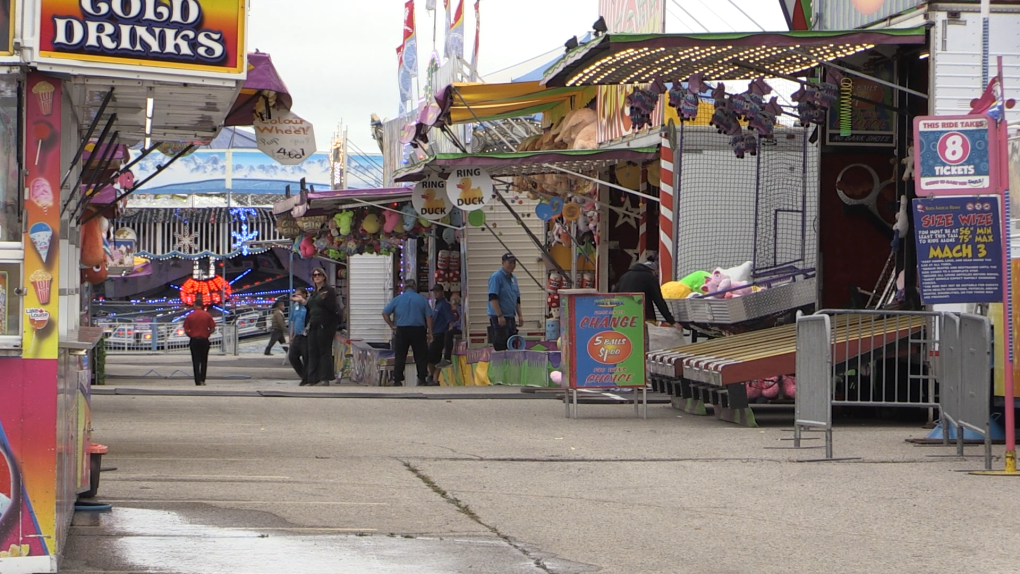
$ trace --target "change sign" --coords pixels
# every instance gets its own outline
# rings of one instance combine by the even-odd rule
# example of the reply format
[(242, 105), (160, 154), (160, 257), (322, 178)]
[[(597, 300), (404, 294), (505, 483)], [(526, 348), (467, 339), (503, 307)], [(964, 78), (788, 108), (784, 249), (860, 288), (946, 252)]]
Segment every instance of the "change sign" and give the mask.
[(998, 198), (993, 196), (913, 199), (913, 219), (917, 235), (917, 255), (922, 299), (925, 304), (1002, 302), (1001, 235)]
[(944, 195), (956, 195), (997, 192), (997, 158), (995, 147), (994, 121), (986, 115), (966, 116), (929, 116), (916, 118), (914, 124), (915, 185), (917, 196)]

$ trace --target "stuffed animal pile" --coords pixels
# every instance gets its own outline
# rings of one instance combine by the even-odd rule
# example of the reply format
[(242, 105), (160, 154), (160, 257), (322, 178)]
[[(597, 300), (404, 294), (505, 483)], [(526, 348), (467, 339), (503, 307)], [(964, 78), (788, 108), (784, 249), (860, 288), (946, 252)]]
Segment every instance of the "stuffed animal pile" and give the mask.
[(712, 272), (696, 271), (677, 281), (668, 282), (661, 286), (664, 299), (679, 299), (691, 297), (697, 297), (713, 299), (727, 299), (743, 296), (757, 291), (761, 288), (751, 285), (752, 262), (748, 261), (731, 268), (716, 268)]
[(820, 125), (825, 123), (827, 110), (836, 105), (839, 97), (839, 85), (843, 77), (838, 71), (828, 68), (826, 81), (820, 83), (816, 86), (812, 85), (804, 85), (790, 97), (797, 105), (797, 112), (801, 127), (813, 124)]
[[(387, 255), (395, 252), (403, 239), (421, 236), (432, 223), (420, 218), (409, 205), (402, 213), (370, 207), (360, 207), (341, 210), (317, 229), (306, 228), (304, 232), (295, 238), (293, 250), (303, 258), (321, 255), (336, 260), (343, 260), (350, 255), (363, 254), (374, 254)], [(448, 282), (459, 281), (459, 277), (451, 277)]]
[[(544, 130), (542, 134), (528, 137), (518, 146), (518, 151), (534, 151), (580, 149), (595, 149), (597, 145), (596, 129), (597, 117), (595, 110), (588, 108), (573, 110)], [(513, 180), (515, 190), (527, 194), (532, 199), (538, 199), (536, 192), (547, 194), (562, 194), (565, 190), (580, 193), (591, 193), (593, 186), (587, 179), (570, 177), (562, 174), (539, 174), (525, 177), (520, 175)]]

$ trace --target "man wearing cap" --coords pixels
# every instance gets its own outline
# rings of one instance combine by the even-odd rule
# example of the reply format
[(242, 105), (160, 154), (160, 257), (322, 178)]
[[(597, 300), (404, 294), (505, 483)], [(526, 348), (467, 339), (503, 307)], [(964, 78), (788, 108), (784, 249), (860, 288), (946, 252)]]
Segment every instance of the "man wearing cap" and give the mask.
[(513, 274), (517, 263), (516, 257), (512, 253), (507, 253), (502, 256), (502, 267), (491, 275), (488, 284), (488, 313), (490, 321), (490, 341), (496, 351), (506, 350), (508, 338), (518, 333), (518, 325), (524, 322), (521, 310), (520, 291), (517, 279)]
[(443, 285), (438, 283), (432, 286), (433, 301), (432, 318), (432, 340), (429, 346), (429, 358), (428, 363), (430, 367), (431, 379), (431, 384), (438, 385), (439, 366), (442, 362), (447, 333), (451, 328), (455, 318), (450, 302), (445, 297), (445, 289)]
[(648, 322), (656, 320), (655, 307), (659, 309), (665, 321), (672, 325), (676, 323), (662, 295), (658, 277), (658, 263), (650, 257), (644, 262), (633, 265), (620, 279), (614, 292), (621, 293), (644, 293), (645, 318)]
[(395, 386), (403, 386), (403, 381), (408, 349), (413, 351), (419, 386), (427, 385), (428, 374), (429, 344), (433, 338), (432, 328), (433, 322), (432, 311), (426, 298), (417, 292), (417, 284), (412, 280), (404, 281), (404, 291), (385, 306), (382, 313), (384, 319), (394, 333), (393, 348), (395, 354), (392, 381)]

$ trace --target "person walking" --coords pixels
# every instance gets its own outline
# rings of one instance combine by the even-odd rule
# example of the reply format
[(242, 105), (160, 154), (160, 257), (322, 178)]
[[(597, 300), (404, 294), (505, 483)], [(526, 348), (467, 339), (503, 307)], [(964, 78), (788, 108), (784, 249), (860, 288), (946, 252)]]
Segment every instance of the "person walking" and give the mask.
[(285, 333), (287, 328), (286, 321), (283, 314), (284, 301), (278, 299), (274, 304), (272, 313), (271, 332), (269, 341), (263, 355), (272, 355), (271, 350), (276, 343), (286, 344), (286, 338)]
[(512, 253), (505, 253), (502, 257), (501, 268), (491, 275), (488, 284), (488, 314), (490, 322), (490, 341), (495, 351), (507, 350), (507, 340), (518, 333), (518, 327), (523, 321), (523, 316), (521, 310), (520, 291), (517, 279), (512, 273), (516, 269), (517, 259)]
[(438, 384), (439, 365), (442, 361), (447, 335), (455, 319), (451, 304), (445, 297), (445, 289), (442, 284), (437, 283), (432, 288), (433, 299), (432, 318), (432, 339), (429, 345), (429, 355), (428, 362), (432, 383)]
[(307, 301), (307, 291), (299, 287), (292, 296), (293, 307), (290, 314), (290, 346), (288, 354), (288, 358), (291, 365), (300, 378), (300, 386), (306, 386), (310, 384), (307, 368), (308, 362), (308, 346), (306, 333), (307, 313), (306, 305)]
[(433, 339), (433, 319), (431, 310), (427, 299), (417, 292), (417, 286), (414, 280), (405, 281), (403, 293), (390, 301), (383, 309), (382, 316), (393, 332), (394, 368), (392, 379), (394, 386), (403, 386), (403, 381), (408, 349), (412, 349), (419, 386), (426, 386), (428, 375), (429, 344)]
[(462, 334), (461, 325), (461, 300), (459, 294), (456, 293), (451, 296), (450, 303), (451, 310), (453, 314), (453, 321), (446, 333), (444, 338), (443, 357), (435, 366), (439, 369), (447, 367), (452, 364), (452, 353), (455, 337)]
[(215, 332), (216, 326), (213, 318), (203, 307), (201, 300), (196, 297), (192, 310), (186, 317), (183, 324), (184, 331), (189, 337), (189, 347), (192, 359), (195, 384), (199, 386), (205, 386), (210, 345), (209, 337)]
[(307, 340), (308, 348), (307, 381), (312, 385), (329, 385), (334, 379), (333, 344), (340, 320), (335, 290), (327, 282), (324, 270), (316, 267), (311, 276), (313, 287), (312, 292), (307, 301), (307, 313), (308, 329)]
[(662, 295), (658, 277), (658, 266), (655, 260), (649, 259), (643, 262), (635, 264), (625, 273), (621, 277), (616, 286), (615, 293), (644, 293), (645, 321), (652, 321), (656, 320), (655, 307), (659, 309), (665, 321), (671, 325), (675, 325), (675, 320)]

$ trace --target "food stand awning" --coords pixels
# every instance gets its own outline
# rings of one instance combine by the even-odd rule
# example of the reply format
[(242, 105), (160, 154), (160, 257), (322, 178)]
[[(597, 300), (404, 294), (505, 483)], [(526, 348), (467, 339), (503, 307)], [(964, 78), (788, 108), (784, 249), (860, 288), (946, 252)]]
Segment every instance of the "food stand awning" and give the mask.
[(499, 177), (559, 173), (566, 169), (575, 172), (595, 172), (624, 161), (639, 163), (655, 160), (658, 156), (658, 148), (654, 146), (641, 148), (602, 150), (550, 150), (504, 153), (482, 154), (439, 154), (422, 163), (397, 171), (394, 181), (401, 182), (419, 181), (431, 174), (446, 174), (457, 168), (470, 167), (478, 167), (486, 169), (491, 177)]
[(592, 85), (647, 83), (658, 77), (669, 80), (677, 78), (684, 79), (695, 73), (703, 73), (706, 79), (714, 81), (747, 80), (760, 76), (761, 72), (738, 64), (747, 64), (787, 75), (794, 75), (826, 62), (836, 60), (882, 45), (917, 45), (926, 43), (925, 27), (904, 29), (889, 29), (873, 31), (809, 31), (702, 34), (606, 34), (573, 50), (547, 71), (540, 84), (550, 87), (576, 87)]
[(439, 121), (447, 125), (469, 123), (486, 122), (541, 113), (574, 99), (583, 97), (585, 88), (544, 88), (538, 81), (529, 82), (498, 84), (464, 83), (451, 84), (439, 92), (435, 97), (440, 108)]
[(292, 105), (292, 99), (286, 86), (276, 69), (269, 53), (257, 52), (248, 54), (248, 73), (239, 95), (232, 106), (223, 123), (224, 126), (248, 126), (252, 124), (254, 113), (260, 97), (273, 100), (274, 108), (289, 110)]

